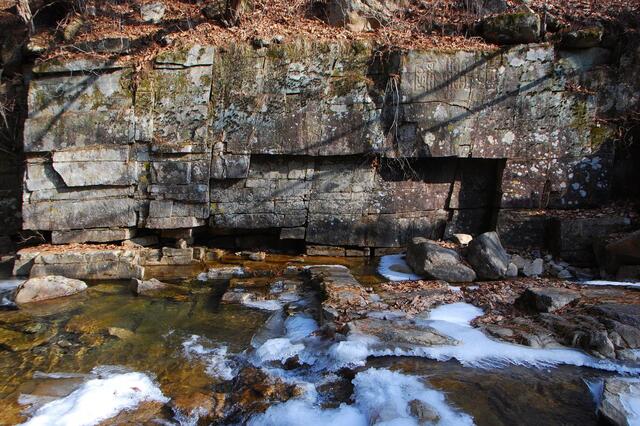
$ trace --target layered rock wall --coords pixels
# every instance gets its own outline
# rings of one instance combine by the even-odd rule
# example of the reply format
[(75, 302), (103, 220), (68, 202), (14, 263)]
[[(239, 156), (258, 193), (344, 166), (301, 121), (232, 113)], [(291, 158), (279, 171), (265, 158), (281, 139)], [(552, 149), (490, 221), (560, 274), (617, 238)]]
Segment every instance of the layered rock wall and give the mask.
[[(224, 234), (276, 229), (283, 240), (303, 240), (307, 245), (397, 248), (416, 235), (437, 238), (452, 232), (481, 232), (499, 226), (508, 234), (518, 235), (517, 223), (533, 209), (591, 208), (607, 201), (614, 155), (607, 128), (596, 120), (597, 114), (621, 112), (637, 102), (637, 81), (624, 77), (610, 51), (600, 48), (560, 52), (548, 45), (528, 45), (487, 52), (465, 51), (380, 52), (365, 43), (315, 44), (301, 42), (258, 49), (242, 45), (219, 48), (201, 45), (159, 54), (152, 68), (136, 72), (128, 63), (76, 61), (35, 67), (29, 90), (29, 116), (25, 123), (24, 149), (26, 154), (23, 214), (24, 229), (52, 231), (52, 242), (123, 240), (137, 232), (202, 229)], [(638, 68), (633, 51), (625, 59)], [(533, 244), (543, 238), (532, 231)]]

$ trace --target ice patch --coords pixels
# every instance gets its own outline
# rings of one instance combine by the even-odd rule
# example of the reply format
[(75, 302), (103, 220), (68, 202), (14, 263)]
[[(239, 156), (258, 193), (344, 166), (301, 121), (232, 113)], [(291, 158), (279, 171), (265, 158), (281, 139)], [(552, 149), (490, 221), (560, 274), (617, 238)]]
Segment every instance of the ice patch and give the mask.
[(473, 425), (472, 417), (455, 410), (447, 404), (444, 394), (425, 386), (418, 378), (389, 370), (372, 368), (357, 374), (353, 381), (354, 388), (353, 405), (342, 404), (337, 408), (323, 409), (308, 400), (297, 399), (270, 407), (265, 413), (255, 416), (249, 421), (249, 425), (300, 425), (302, 420), (305, 425), (311, 426), (331, 424), (333, 426), (402, 425), (418, 425), (420, 421), (411, 415), (410, 402), (416, 400), (433, 409), (439, 417), (438, 425), (451, 426)]
[(629, 426), (640, 426), (640, 379), (625, 379), (629, 382), (631, 387), (630, 392), (624, 393), (620, 395), (620, 401), (623, 407), (626, 411), (627, 419), (626, 419)]
[[(119, 373), (102, 369), (93, 369), (99, 377), (88, 381), (67, 396), (47, 403), (40, 407), (24, 425), (35, 426), (43, 425), (50, 426), (77, 426), (94, 425), (112, 417), (125, 410), (132, 410), (143, 401), (154, 401), (165, 404), (169, 400), (153, 382), (151, 378), (145, 374), (137, 372)], [(21, 399), (28, 402), (29, 397)]]
[(228, 350), (227, 346), (211, 347), (206, 347), (201, 343), (205, 339), (197, 335), (192, 335), (190, 338), (182, 343), (184, 354), (189, 358), (197, 358), (204, 362), (206, 366), (206, 372), (209, 376), (225, 380), (230, 380), (235, 376), (236, 370), (228, 356)]
[(0, 279), (0, 291), (7, 291), (12, 290), (16, 288), (21, 284), (25, 282), (25, 280), (23, 279)]
[(413, 273), (405, 260), (405, 254), (395, 254), (383, 256), (379, 259), (379, 265), (377, 269), (378, 273), (390, 281), (403, 281), (420, 280), (421, 277)]
[(293, 341), (303, 340), (302, 339), (310, 335), (317, 330), (318, 326), (317, 322), (311, 317), (304, 314), (296, 315), (288, 317), (285, 321), (286, 336)]
[(304, 344), (299, 343), (297, 344), (292, 343), (290, 339), (286, 337), (277, 338), (269, 339), (256, 350), (256, 354), (259, 363), (271, 361), (284, 361), (297, 355), (305, 348)]
[(241, 302), (243, 305), (248, 307), (265, 310), (270, 311), (276, 311), (282, 309), (284, 305), (280, 301), (276, 300), (249, 300)]
[(623, 282), (619, 281), (599, 280), (587, 280), (583, 281), (579, 281), (578, 283), (583, 285), (602, 286), (616, 286), (629, 287), (640, 288), (640, 282)]
[[(284, 334), (282, 337), (272, 338), (265, 341), (256, 349), (253, 359), (254, 365), (261, 365), (265, 362), (275, 361), (279, 361), (283, 362), (294, 356), (299, 356), (301, 362), (305, 362), (312, 365), (316, 359), (315, 355), (302, 353), (306, 348), (305, 341), (310, 340), (314, 341), (318, 339), (310, 335), (318, 328), (317, 322), (310, 316), (306, 314), (297, 314), (288, 317), (284, 322)], [(273, 317), (274, 325), (276, 321), (279, 317)]]
[(370, 355), (382, 356), (386, 355), (409, 356), (419, 356), (442, 361), (455, 359), (465, 366), (493, 368), (511, 364), (542, 368), (563, 364), (588, 367), (598, 369), (623, 373), (640, 373), (640, 368), (626, 366), (607, 360), (597, 359), (577, 350), (565, 348), (553, 349), (540, 349), (502, 342), (490, 339), (480, 330), (472, 327), (470, 323), (474, 318), (482, 314), (482, 310), (470, 304), (461, 302), (439, 306), (431, 311), (427, 320), (416, 319), (417, 323), (432, 327), (438, 331), (461, 342), (459, 345), (424, 347), (408, 350), (395, 349), (377, 350), (370, 351)]

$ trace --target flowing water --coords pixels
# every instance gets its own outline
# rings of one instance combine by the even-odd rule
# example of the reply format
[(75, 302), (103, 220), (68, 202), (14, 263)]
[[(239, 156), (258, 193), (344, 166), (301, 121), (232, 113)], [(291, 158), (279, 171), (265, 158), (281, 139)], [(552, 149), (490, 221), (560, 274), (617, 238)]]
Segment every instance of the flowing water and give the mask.
[[(12, 310), (7, 303), (0, 314), (0, 424), (14, 424), (31, 420), (30, 424), (95, 424), (149, 401), (172, 406), (170, 401), (194, 399), (194, 395), (211, 395), (211, 388), (236, 376), (241, 365), (251, 364), (306, 391), (300, 396), (281, 404), (267, 402), (266, 413), (241, 416), (239, 422), (262, 425), (312, 424), (415, 424), (416, 402), (423, 401), (436, 409), (439, 424), (507, 425), (512, 424), (596, 424), (595, 403), (588, 384), (617, 373), (571, 365), (526, 367), (506, 364), (467, 365), (454, 356), (439, 360), (410, 356), (372, 356), (365, 340), (330, 343), (313, 333), (318, 327), (313, 314), (313, 295), (290, 301), (286, 313), (220, 302), (223, 283), (188, 280), (180, 283), (191, 291), (154, 297), (134, 296), (124, 282), (95, 282), (82, 294)], [(356, 259), (314, 259), (314, 263), (346, 263), (362, 284), (374, 286), (384, 280), (374, 272), (376, 266)], [(254, 270), (262, 269), (276, 275), (288, 264), (299, 264), (301, 259), (284, 256), (269, 256), (269, 262), (249, 262)], [(164, 409), (157, 420), (170, 424), (196, 424), (177, 410)], [(0, 283), (0, 297), (18, 283), (6, 279)], [(256, 285), (277, 280), (275, 276), (255, 279)], [(295, 366), (284, 365), (293, 355), (299, 360)], [(246, 264), (238, 259), (230, 259), (230, 264)]]

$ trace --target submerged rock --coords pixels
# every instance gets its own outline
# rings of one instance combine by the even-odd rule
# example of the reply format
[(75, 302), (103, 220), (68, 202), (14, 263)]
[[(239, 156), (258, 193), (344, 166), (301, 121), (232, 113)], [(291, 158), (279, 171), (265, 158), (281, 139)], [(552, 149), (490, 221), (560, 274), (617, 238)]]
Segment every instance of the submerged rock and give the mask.
[(26, 281), (17, 288), (15, 300), (16, 304), (21, 304), (35, 302), (68, 296), (78, 293), (87, 289), (86, 283), (82, 281), (61, 276), (48, 276), (42, 277), (32, 278)]
[(618, 426), (626, 426), (636, 424), (640, 420), (634, 406), (640, 401), (640, 380), (636, 379), (616, 378), (605, 379), (602, 397), (598, 410), (600, 416), (608, 423)]
[(500, 241), (498, 234), (492, 231), (481, 234), (471, 241), (468, 248), (467, 259), (477, 274), (478, 278), (492, 280), (504, 278), (509, 268), (510, 258)]
[(476, 276), (475, 272), (470, 268), (462, 263), (461, 259), (457, 252), (451, 249), (441, 247), (434, 241), (419, 237), (413, 238), (408, 247), (406, 258), (407, 262), (414, 272), (420, 275), (426, 275), (432, 278), (444, 280), (450, 282), (470, 282), (475, 280)]
[(197, 278), (202, 281), (211, 280), (215, 280), (219, 279), (224, 280), (230, 279), (236, 277), (242, 277), (246, 276), (246, 271), (240, 266), (227, 266), (223, 267), (217, 267), (211, 268), (205, 273), (201, 273)]
[(137, 295), (152, 296), (166, 296), (172, 298), (178, 298), (189, 293), (188, 289), (180, 286), (162, 282), (154, 278), (147, 280), (134, 279), (130, 280), (130, 288), (133, 293)]
[(130, 288), (135, 294), (140, 295), (147, 294), (159, 291), (164, 290), (169, 287), (169, 284), (160, 281), (154, 278), (148, 280), (132, 279), (130, 282)]
[(516, 304), (523, 309), (536, 312), (552, 312), (561, 308), (572, 302), (580, 297), (580, 293), (576, 291), (564, 288), (555, 288), (551, 287), (541, 288), (532, 287), (525, 290), (525, 292), (517, 299)]

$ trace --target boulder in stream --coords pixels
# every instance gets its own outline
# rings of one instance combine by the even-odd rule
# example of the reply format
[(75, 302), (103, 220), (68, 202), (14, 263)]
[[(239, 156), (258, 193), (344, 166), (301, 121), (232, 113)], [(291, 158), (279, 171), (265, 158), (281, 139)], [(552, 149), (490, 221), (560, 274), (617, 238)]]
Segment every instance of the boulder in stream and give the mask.
[(449, 282), (471, 282), (475, 280), (476, 276), (475, 272), (463, 263), (458, 253), (454, 250), (439, 246), (436, 242), (425, 238), (416, 237), (409, 243), (406, 258), (407, 262), (416, 274), (425, 275), (431, 278), (443, 280)]
[(21, 304), (41, 301), (68, 296), (81, 292), (87, 289), (86, 283), (80, 280), (68, 278), (61, 276), (46, 276), (42, 277), (31, 278), (19, 286), (16, 291), (15, 301), (17, 305)]

